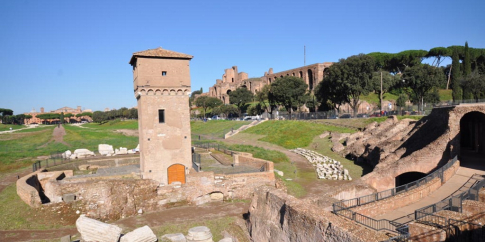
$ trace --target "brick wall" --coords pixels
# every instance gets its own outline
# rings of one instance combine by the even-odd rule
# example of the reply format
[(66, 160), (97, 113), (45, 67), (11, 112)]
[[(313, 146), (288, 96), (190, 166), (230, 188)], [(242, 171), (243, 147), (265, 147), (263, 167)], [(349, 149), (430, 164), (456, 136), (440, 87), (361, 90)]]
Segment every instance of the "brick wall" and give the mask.
[(373, 217), (377, 215), (383, 214), (388, 212), (408, 205), (416, 202), (426, 197), (430, 194), (438, 189), (441, 185), (441, 179), (435, 178), (426, 184), (422, 186), (386, 199), (371, 203), (352, 209), (355, 212), (357, 212), (367, 216)]
[(16, 184), (18, 196), (27, 204), (32, 207), (39, 207), (42, 203), (38, 192), (41, 187), (39, 180), (37, 178), (37, 174), (41, 171), (37, 171), (37, 172), (32, 173), (17, 180)]
[[(442, 184), (440, 178), (435, 178), (426, 184), (414, 189), (407, 192), (402, 193), (392, 197), (368, 204), (352, 209), (354, 211), (362, 214), (368, 216), (372, 217), (377, 215), (386, 213), (393, 210), (403, 207), (416, 202), (426, 197), (430, 194), (438, 189)], [(445, 171), (443, 177), (443, 181), (446, 182), (453, 176), (460, 165), (459, 160), (456, 163)]]
[(446, 231), (430, 226), (414, 222), (411, 222), (409, 225), (410, 241), (428, 242), (445, 241), (446, 239)]

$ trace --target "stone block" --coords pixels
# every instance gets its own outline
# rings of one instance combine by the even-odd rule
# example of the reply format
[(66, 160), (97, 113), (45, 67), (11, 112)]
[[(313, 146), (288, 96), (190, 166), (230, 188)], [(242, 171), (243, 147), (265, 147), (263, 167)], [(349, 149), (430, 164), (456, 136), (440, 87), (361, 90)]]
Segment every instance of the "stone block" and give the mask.
[(185, 237), (182, 233), (177, 233), (173, 234), (166, 234), (164, 235), (160, 238), (161, 242), (166, 242), (164, 241), (173, 242), (187, 242), (186, 238)]
[(98, 147), (98, 152), (102, 155), (110, 155), (114, 154), (113, 146), (112, 145), (104, 144), (99, 144)]
[(88, 170), (89, 167), (90, 166), (85, 164), (83, 165), (78, 166), (78, 168), (81, 172), (82, 171)]
[(151, 229), (147, 226), (143, 226), (134, 230), (133, 231), (128, 233), (121, 237), (120, 242), (153, 242), (157, 241), (157, 237), (156, 236)]
[(78, 231), (81, 235), (81, 238), (85, 241), (109, 242), (117, 242), (120, 237), (122, 229), (115, 225), (112, 225), (101, 222), (94, 219), (89, 218), (82, 214), (76, 221), (76, 226)]
[(189, 230), (187, 236), (186, 235), (187, 242), (213, 242), (212, 237), (212, 235), (209, 228), (204, 226), (197, 226), (199, 227), (194, 227), (190, 229)]
[(72, 202), (76, 200), (76, 195), (72, 193), (68, 193), (70, 194), (63, 194), (62, 196), (62, 200), (65, 202)]
[(95, 152), (90, 151), (87, 149), (76, 149), (74, 152), (74, 153), (77, 157), (78, 158), (82, 158), (92, 156), (96, 155), (93, 153)]
[(196, 198), (195, 199), (194, 201), (196, 205), (201, 205), (207, 203), (211, 201), (210, 195), (202, 195), (204, 196), (200, 196)]

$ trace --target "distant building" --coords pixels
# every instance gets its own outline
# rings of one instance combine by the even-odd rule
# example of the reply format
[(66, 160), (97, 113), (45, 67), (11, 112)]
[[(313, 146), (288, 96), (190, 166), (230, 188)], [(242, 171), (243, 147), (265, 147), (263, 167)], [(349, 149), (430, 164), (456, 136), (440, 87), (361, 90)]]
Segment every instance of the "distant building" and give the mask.
[(73, 116), (71, 117), (65, 117), (64, 119), (66, 123), (77, 122), (86, 121), (91, 122), (92, 118), (88, 116), (86, 116), (76, 117), (77, 114), (86, 113), (84, 112), (89, 112), (93, 113), (91, 109), (87, 109), (81, 110), (81, 106), (77, 106), (77, 108), (76, 109), (68, 107), (64, 107), (48, 112), (44, 112), (44, 108), (42, 107), (40, 108), (40, 112), (36, 112), (34, 108), (31, 112), (25, 113), (23, 114), (27, 115), (31, 115), (32, 117), (33, 118), (23, 120), (25, 124), (36, 124), (47, 123), (49, 124), (59, 122), (59, 119), (52, 119), (42, 120), (36, 117), (40, 114), (51, 113), (55, 113), (59, 114), (63, 113), (65, 115), (69, 113), (73, 114)]

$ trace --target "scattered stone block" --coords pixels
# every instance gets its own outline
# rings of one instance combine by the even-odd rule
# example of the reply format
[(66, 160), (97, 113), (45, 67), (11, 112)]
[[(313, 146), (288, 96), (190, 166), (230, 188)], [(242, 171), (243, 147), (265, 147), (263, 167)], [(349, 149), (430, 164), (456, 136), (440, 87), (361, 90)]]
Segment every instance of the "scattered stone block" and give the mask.
[(63, 194), (62, 196), (62, 200), (65, 202), (71, 202), (75, 201), (76, 197), (76, 195), (72, 193), (68, 193), (70, 194)]
[(134, 230), (133, 231), (128, 233), (121, 237), (120, 242), (153, 242), (157, 241), (157, 237), (156, 236), (151, 229), (147, 226), (143, 226)]
[(212, 235), (209, 228), (204, 226), (197, 226), (199, 227), (194, 227), (190, 229), (189, 230), (187, 236), (186, 235), (187, 242), (213, 242), (212, 237)]
[(82, 171), (88, 170), (89, 167), (90, 166), (85, 164), (83, 165), (78, 166), (78, 169)]
[(174, 234), (166, 234), (164, 235), (160, 238), (161, 242), (167, 241), (172, 242), (187, 242), (187, 241), (185, 237), (182, 233), (176, 233)]
[(101, 222), (94, 219), (89, 218), (82, 214), (76, 221), (76, 226), (78, 231), (81, 235), (81, 238), (85, 241), (109, 242), (117, 242), (120, 237), (122, 229), (116, 225), (112, 225)]
[(86, 157), (95, 156), (94, 152), (90, 151), (87, 149), (76, 149), (74, 152), (74, 153), (77, 157), (78, 158), (82, 158)]
[(110, 155), (114, 154), (113, 146), (112, 145), (104, 144), (99, 144), (98, 147), (98, 152), (102, 155)]
[(64, 153), (62, 153), (61, 157), (62, 155), (62, 158), (66, 159), (71, 157), (72, 153), (70, 150), (65, 151)]

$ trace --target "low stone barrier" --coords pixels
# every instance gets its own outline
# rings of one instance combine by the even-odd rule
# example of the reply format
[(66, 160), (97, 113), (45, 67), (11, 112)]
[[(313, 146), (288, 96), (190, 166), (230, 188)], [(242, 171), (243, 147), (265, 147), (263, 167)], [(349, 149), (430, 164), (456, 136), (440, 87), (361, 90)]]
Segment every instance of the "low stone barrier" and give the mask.
[(319, 179), (338, 180), (353, 180), (349, 174), (348, 170), (343, 167), (340, 162), (311, 150), (307, 150), (302, 148), (295, 148), (297, 149), (289, 150), (303, 156), (316, 168), (316, 172)]
[(17, 190), (17, 195), (27, 204), (32, 207), (39, 207), (42, 203), (39, 193), (39, 189), (41, 188), (41, 184), (37, 178), (37, 173), (39, 173), (42, 171), (38, 171), (31, 173), (17, 180), (16, 184)]

